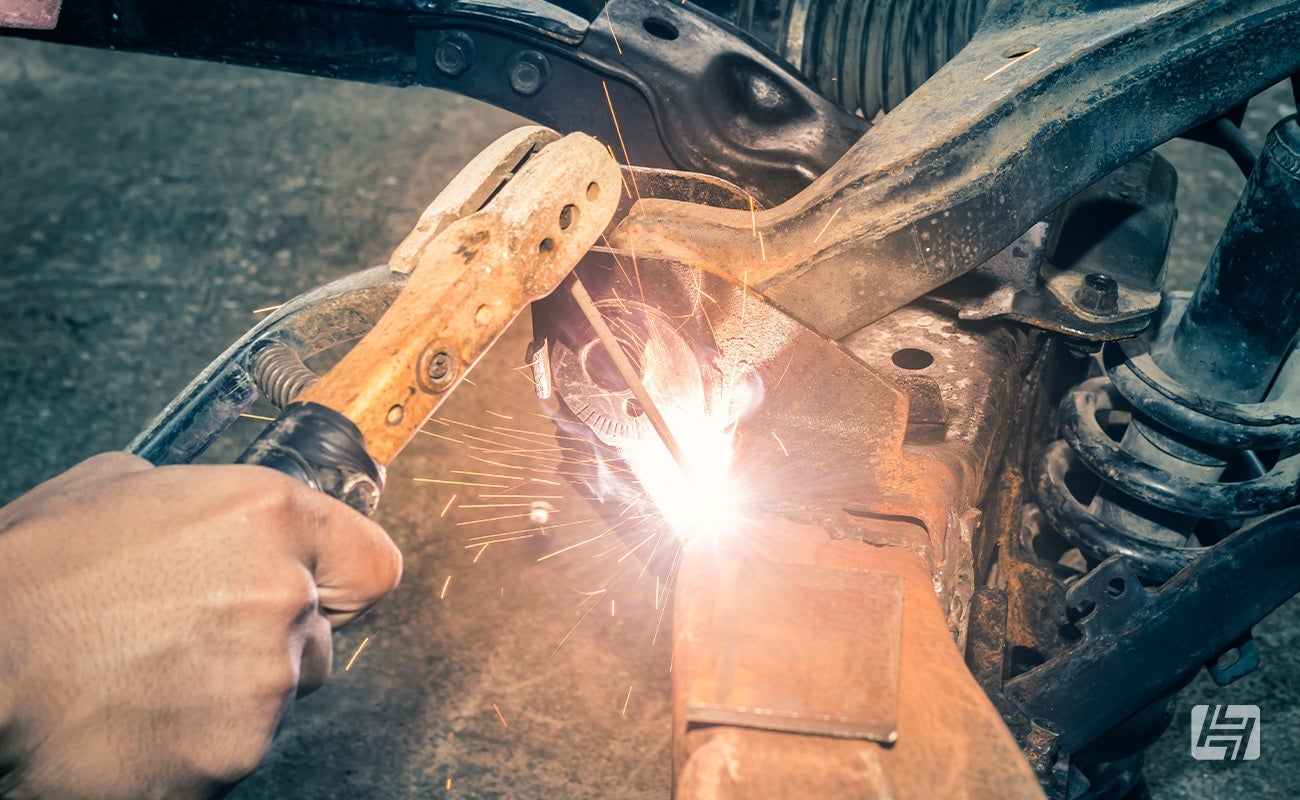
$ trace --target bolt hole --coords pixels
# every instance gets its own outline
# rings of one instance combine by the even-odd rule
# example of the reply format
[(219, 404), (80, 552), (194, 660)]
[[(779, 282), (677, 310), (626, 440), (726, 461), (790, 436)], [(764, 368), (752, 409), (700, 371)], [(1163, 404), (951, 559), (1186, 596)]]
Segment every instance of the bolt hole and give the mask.
[(654, 17), (648, 17), (643, 20), (643, 26), (645, 30), (653, 36), (660, 39), (668, 41), (677, 39), (679, 35), (679, 31), (674, 25), (667, 21)]
[(893, 363), (899, 368), (909, 370), (922, 370), (932, 365), (934, 361), (933, 355), (927, 351), (914, 348), (905, 348), (895, 352), (892, 356)]
[(632, 418), (636, 418), (640, 417), (644, 414), (644, 410), (638, 401), (634, 399), (627, 399), (624, 404), (624, 410), (627, 415)]
[(1110, 580), (1107, 585), (1106, 590), (1107, 594), (1113, 598), (1118, 598), (1124, 595), (1126, 588), (1126, 581), (1122, 578), (1117, 577)]
[(1004, 58), (1010, 59), (1017, 58), (1027, 55), (1039, 49), (1037, 45), (1031, 44), (1021, 44), (1019, 45), (1014, 45), (1004, 50), (1002, 54)]
[(1069, 642), (1076, 642), (1082, 638), (1082, 632), (1075, 624), (1064, 624), (1059, 627), (1059, 634), (1064, 641)]
[(561, 230), (566, 230), (576, 221), (578, 214), (578, 210), (576, 206), (572, 204), (568, 204), (561, 209), (559, 216), (559, 225)]
[(541, 253), (549, 253), (554, 250), (555, 244), (552, 238), (549, 237), (542, 239), (538, 246), (538, 251)]
[(600, 186), (595, 182), (591, 182), (586, 189), (586, 196), (589, 201), (594, 201), (598, 199), (600, 195)]

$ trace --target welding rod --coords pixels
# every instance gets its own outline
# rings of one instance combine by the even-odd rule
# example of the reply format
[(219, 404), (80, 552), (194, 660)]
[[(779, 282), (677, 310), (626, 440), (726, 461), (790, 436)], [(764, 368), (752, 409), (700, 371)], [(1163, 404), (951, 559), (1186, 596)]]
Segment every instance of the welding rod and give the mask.
[(608, 353), (620, 375), (628, 385), (633, 395), (640, 404), (649, 421), (680, 468), (689, 476), (690, 472), (679, 445), (620, 344), (575, 272), (570, 277), (570, 291), (584, 316), (594, 329), (602, 345)]

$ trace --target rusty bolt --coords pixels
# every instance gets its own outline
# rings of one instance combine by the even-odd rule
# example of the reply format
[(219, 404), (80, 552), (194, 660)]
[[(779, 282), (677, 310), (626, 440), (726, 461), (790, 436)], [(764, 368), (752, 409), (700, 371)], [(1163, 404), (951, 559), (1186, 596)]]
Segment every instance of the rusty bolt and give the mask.
[(476, 55), (476, 49), (473, 41), (466, 33), (456, 31), (446, 33), (440, 37), (436, 46), (434, 57), (434, 62), (437, 69), (448, 76), (455, 77), (465, 72), (474, 62)]
[(1087, 274), (1074, 294), (1073, 300), (1083, 311), (1104, 317), (1118, 312), (1118, 285), (1114, 279), (1102, 273), (1095, 272)]
[(534, 50), (524, 50), (515, 54), (510, 60), (509, 73), (509, 82), (514, 91), (523, 96), (532, 96), (542, 89), (551, 78), (551, 66), (547, 57), (541, 52)]

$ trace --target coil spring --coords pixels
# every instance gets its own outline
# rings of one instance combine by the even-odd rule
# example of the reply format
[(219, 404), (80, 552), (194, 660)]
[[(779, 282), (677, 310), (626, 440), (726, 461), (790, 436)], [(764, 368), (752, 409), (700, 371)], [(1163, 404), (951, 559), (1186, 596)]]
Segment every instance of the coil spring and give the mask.
[[(1123, 530), (1096, 515), (1078, 490), (1080, 470), (1085, 470), (1101, 482), (1154, 509), (1197, 519), (1227, 521), (1262, 515), (1294, 504), (1300, 479), (1300, 453), (1281, 458), (1266, 471), (1255, 450), (1285, 450), (1300, 442), (1300, 418), (1290, 391), (1279, 401), (1251, 404), (1207, 400), (1183, 389), (1134, 346), (1109, 344), (1104, 353), (1106, 375), (1084, 381), (1068, 392), (1060, 407), (1060, 439), (1048, 445), (1035, 461), (1033, 475), (1040, 506), (1054, 530), (1088, 557), (1099, 562), (1117, 553), (1128, 556), (1136, 572), (1143, 578), (1164, 582), (1209, 548), (1173, 543), (1187, 540), (1186, 534), (1154, 524), (1144, 531)], [(1171, 431), (1225, 455), (1236, 455), (1249, 478), (1234, 482), (1208, 481), (1173, 472), (1150, 463), (1125, 450), (1105, 430), (1100, 418), (1114, 411), (1128, 411), (1133, 417), (1159, 430)]]
[(304, 364), (298, 353), (285, 344), (277, 343), (268, 346), (256, 353), (252, 359), (249, 372), (254, 382), (265, 397), (278, 408), (282, 409), (291, 403), (300, 394), (317, 380), (319, 376)]
[(771, 47), (812, 82), (824, 94), (850, 112), (860, 111), (868, 121), (881, 111), (890, 111), (956, 54), (973, 37), (988, 0), (741, 0), (735, 17), (738, 25)]

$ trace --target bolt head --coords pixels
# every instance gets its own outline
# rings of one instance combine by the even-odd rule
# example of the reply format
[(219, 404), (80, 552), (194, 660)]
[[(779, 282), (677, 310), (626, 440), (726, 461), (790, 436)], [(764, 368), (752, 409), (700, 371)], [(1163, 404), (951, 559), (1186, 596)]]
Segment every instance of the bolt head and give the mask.
[(439, 71), (451, 77), (457, 76), (465, 72), (472, 64), (475, 58), (475, 49), (473, 41), (466, 34), (459, 32), (452, 32), (441, 38), (436, 47), (434, 55), (434, 63)]
[(549, 60), (544, 53), (533, 50), (525, 50), (518, 53), (511, 59), (508, 76), (511, 87), (517, 93), (524, 96), (532, 96), (542, 89), (550, 79), (551, 69)]
[(1114, 279), (1107, 275), (1097, 272), (1093, 272), (1086, 275), (1073, 296), (1075, 303), (1083, 310), (1089, 313), (1101, 316), (1107, 316), (1118, 312), (1118, 284)]

